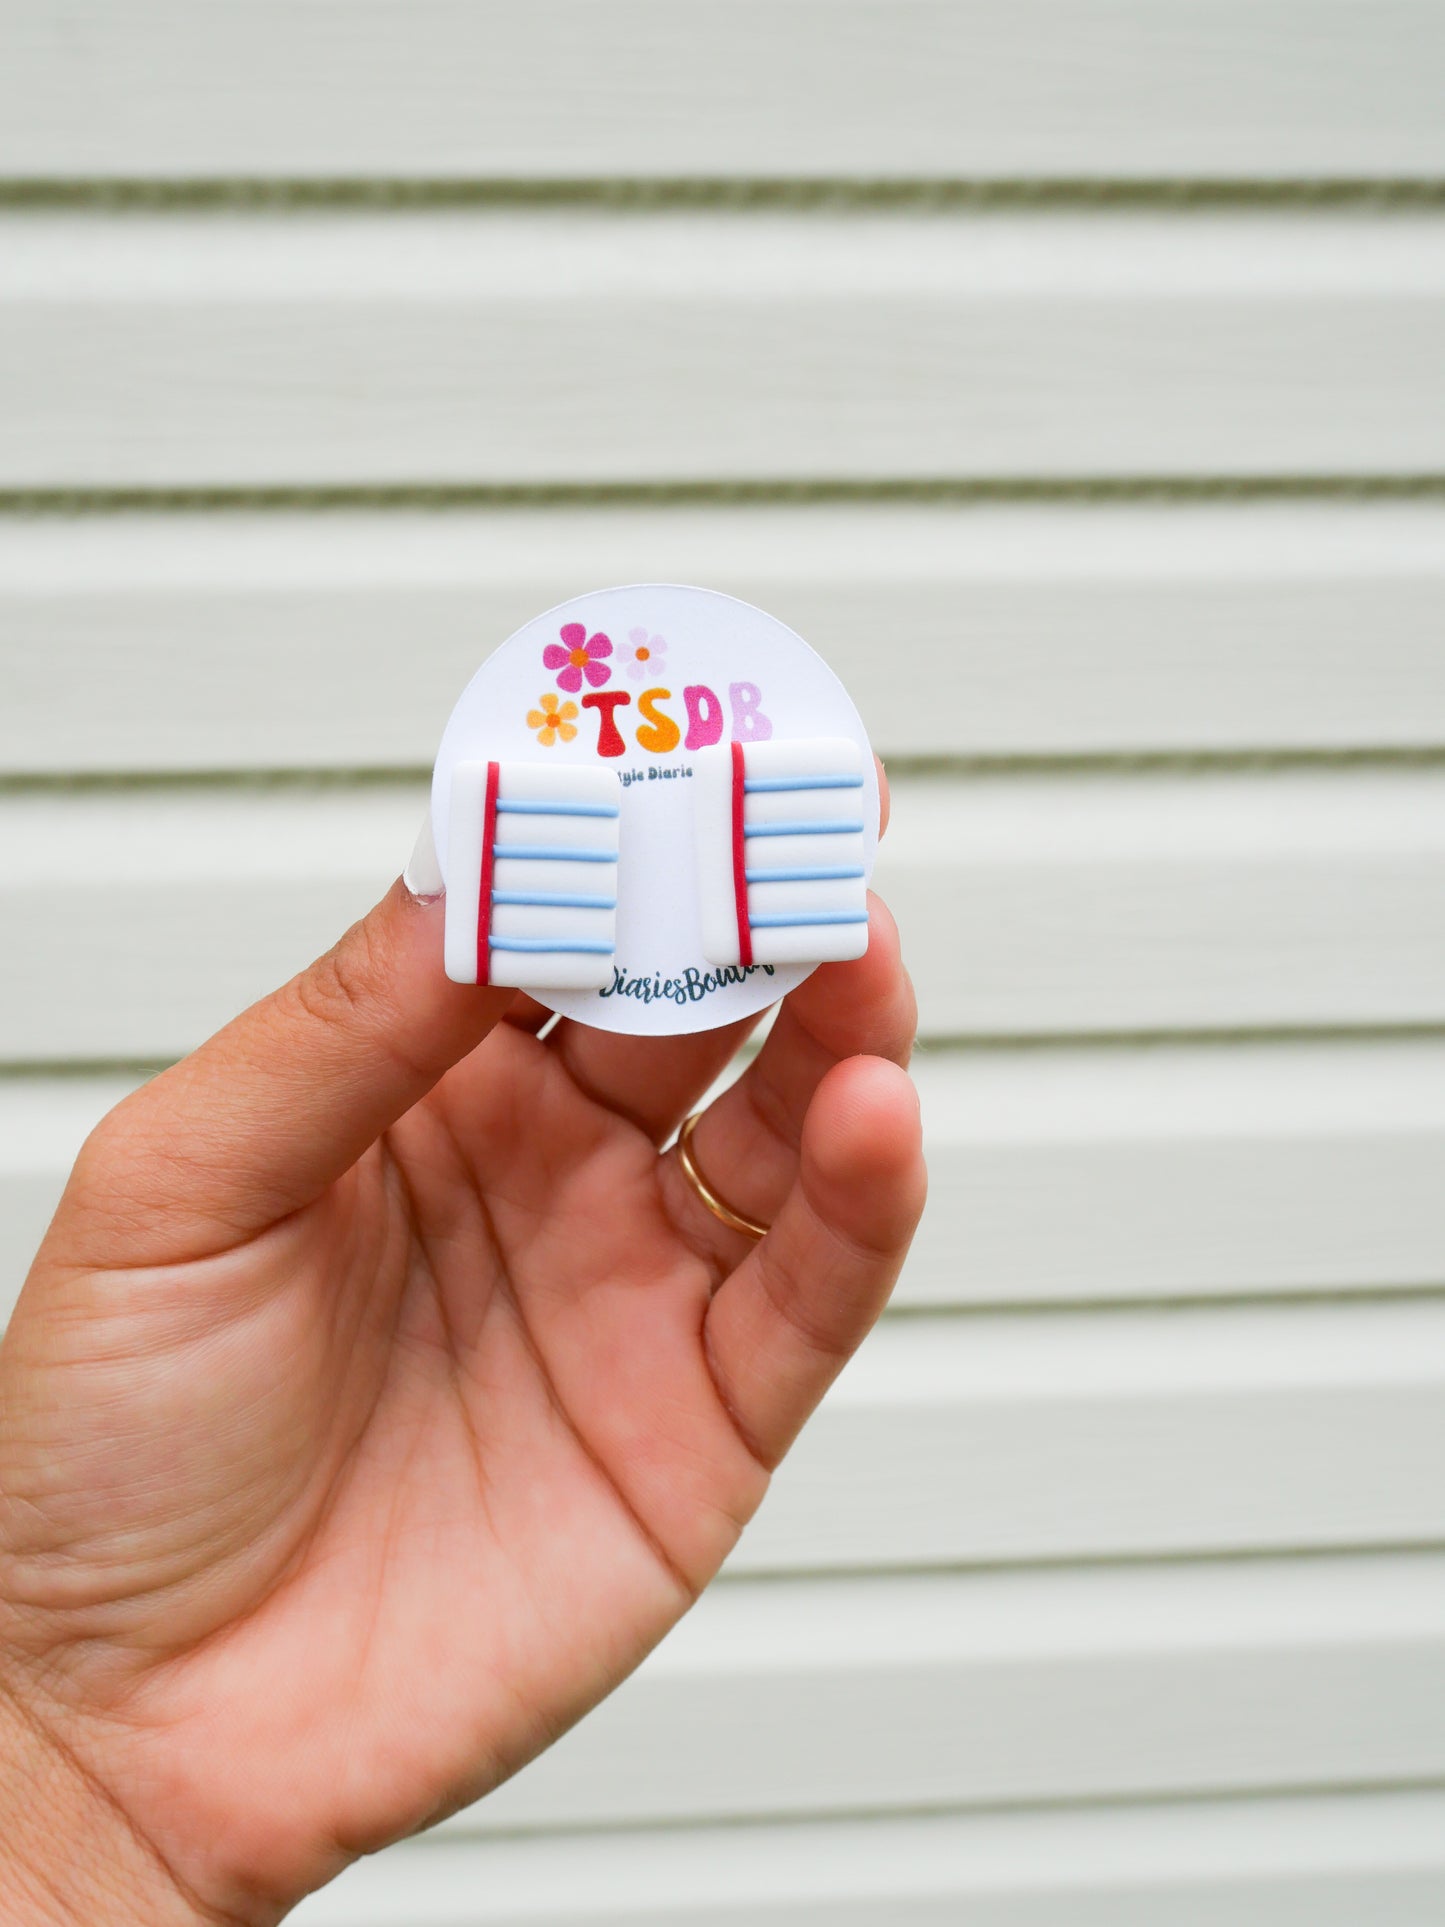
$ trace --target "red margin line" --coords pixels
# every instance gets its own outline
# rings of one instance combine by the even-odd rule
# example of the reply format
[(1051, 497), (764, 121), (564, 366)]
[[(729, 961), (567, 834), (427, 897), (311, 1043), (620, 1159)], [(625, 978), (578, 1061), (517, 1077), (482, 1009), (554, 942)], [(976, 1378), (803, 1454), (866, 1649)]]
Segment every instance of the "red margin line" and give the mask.
[(482, 839), (477, 922), (477, 985), (487, 985), (489, 981), (489, 960), (492, 901), (496, 812), (499, 784), (499, 764), (494, 761), (488, 763), (482, 826)]
[(753, 964), (752, 943), (748, 912), (744, 818), (745, 759), (743, 745), (735, 740), (731, 743), (732, 763), (732, 857), (740, 965), (747, 967)]

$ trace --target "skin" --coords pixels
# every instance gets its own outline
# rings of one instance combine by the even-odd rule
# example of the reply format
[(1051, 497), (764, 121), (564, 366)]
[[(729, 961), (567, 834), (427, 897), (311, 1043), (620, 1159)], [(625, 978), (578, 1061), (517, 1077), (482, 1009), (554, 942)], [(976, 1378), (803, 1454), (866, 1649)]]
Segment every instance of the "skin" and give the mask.
[(271, 1923), (347, 1863), (485, 1794), (539, 1752), (623, 1679), (706, 1587), (764, 1494), (770, 1472), (887, 1299), (924, 1203), (918, 1104), (905, 1072), (916, 1012), (890, 917), (875, 900), (867, 957), (821, 968), (788, 999), (752, 1067), (707, 1110), (693, 1140), (703, 1171), (735, 1208), (774, 1225), (760, 1244), (718, 1224), (660, 1149), (733, 1053), (747, 1026), (672, 1040), (622, 1039), (564, 1022), (539, 1038), (547, 1014), (523, 996), (449, 985), (440, 970), (442, 908), (396, 887), (329, 955), (116, 1108), (86, 1143), (0, 1350), (0, 1887), (17, 1922)]

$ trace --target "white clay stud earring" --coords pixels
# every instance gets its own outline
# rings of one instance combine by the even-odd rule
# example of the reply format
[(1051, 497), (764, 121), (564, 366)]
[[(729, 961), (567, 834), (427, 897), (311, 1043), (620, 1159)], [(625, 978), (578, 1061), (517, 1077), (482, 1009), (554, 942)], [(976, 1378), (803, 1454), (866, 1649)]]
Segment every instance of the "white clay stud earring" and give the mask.
[(445, 970), (453, 982), (522, 988), (596, 989), (612, 981), (615, 950), (621, 788), (614, 771), (583, 766), (494, 761), (458, 763), (452, 776), (445, 926)]
[(696, 757), (698, 875), (704, 955), (713, 964), (740, 966), (806, 963), (857, 958), (867, 950), (863, 750), (847, 737), (722, 744)]

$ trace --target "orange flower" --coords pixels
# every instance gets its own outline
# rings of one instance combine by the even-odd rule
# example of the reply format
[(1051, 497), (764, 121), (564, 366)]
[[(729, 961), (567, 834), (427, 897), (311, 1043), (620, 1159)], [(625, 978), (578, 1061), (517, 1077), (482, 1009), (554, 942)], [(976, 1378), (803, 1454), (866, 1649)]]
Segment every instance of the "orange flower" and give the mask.
[(537, 732), (539, 743), (544, 747), (553, 747), (559, 735), (564, 743), (570, 742), (578, 735), (574, 720), (580, 714), (577, 705), (571, 701), (561, 702), (556, 694), (548, 691), (539, 697), (540, 708), (528, 711), (527, 726)]

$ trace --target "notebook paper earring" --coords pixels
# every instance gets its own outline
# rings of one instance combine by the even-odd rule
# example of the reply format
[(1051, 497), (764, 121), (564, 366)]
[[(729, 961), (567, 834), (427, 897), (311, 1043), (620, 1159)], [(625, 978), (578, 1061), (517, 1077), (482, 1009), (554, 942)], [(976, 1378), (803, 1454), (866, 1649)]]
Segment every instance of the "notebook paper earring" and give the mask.
[(446, 899), (445, 969), (454, 982), (522, 988), (596, 989), (611, 981), (615, 944), (621, 788), (612, 770), (490, 761), (458, 763), (452, 775), (450, 822), (452, 876)]
[(703, 751), (697, 759), (697, 864), (704, 954), (711, 963), (743, 967), (853, 959), (866, 951), (868, 914), (862, 801), (865, 780), (860, 745), (846, 738), (730, 743)]

